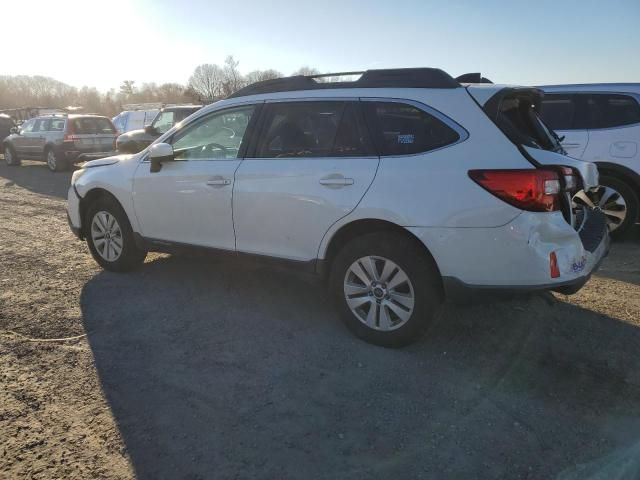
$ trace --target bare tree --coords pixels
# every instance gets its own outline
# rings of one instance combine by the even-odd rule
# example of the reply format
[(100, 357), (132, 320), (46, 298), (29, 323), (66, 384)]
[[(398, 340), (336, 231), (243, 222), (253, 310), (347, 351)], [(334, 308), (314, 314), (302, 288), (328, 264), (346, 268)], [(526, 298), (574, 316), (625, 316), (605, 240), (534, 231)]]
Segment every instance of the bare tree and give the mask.
[(214, 101), (224, 95), (224, 85), (225, 75), (223, 70), (217, 64), (202, 64), (197, 67), (189, 79), (188, 85), (191, 90), (197, 94), (201, 101)]
[(274, 79), (283, 77), (282, 73), (276, 70), (270, 69), (266, 70), (256, 70), (248, 73), (245, 77), (245, 81), (247, 85), (257, 82), (262, 81)]
[(224, 94), (229, 95), (240, 89), (246, 84), (244, 79), (238, 69), (239, 62), (235, 60), (233, 56), (229, 55), (225, 60), (225, 63), (223, 68), (224, 76)]
[(134, 93), (135, 89), (134, 85), (135, 81), (131, 80), (124, 80), (121, 86), (120, 87), (120, 92), (124, 94), (125, 95), (131, 95)]
[(308, 67), (309, 66), (304, 66), (292, 73), (293, 76), (300, 75), (308, 76), (319, 75), (320, 71), (314, 68)]

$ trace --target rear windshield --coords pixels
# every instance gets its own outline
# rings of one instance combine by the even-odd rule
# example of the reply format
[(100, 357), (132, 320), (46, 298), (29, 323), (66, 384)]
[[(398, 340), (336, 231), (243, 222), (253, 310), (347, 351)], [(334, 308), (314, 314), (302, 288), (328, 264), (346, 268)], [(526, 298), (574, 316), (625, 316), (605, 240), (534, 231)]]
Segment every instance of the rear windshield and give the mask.
[(496, 99), (492, 99), (485, 105), (485, 110), (488, 114), (511, 141), (517, 144), (547, 150), (563, 152), (557, 134), (543, 122), (538, 113), (541, 98), (533, 92), (526, 91), (503, 95)]
[(73, 131), (77, 134), (110, 134), (117, 133), (112, 123), (108, 118), (94, 117), (79, 117), (71, 120), (73, 127)]

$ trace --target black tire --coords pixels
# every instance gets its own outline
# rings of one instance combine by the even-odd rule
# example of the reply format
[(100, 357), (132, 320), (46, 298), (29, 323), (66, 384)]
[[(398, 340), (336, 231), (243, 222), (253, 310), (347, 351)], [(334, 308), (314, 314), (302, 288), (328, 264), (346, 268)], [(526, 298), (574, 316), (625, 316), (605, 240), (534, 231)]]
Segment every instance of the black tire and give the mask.
[[(115, 272), (127, 272), (136, 269), (144, 262), (147, 252), (141, 249), (136, 245), (132, 229), (126, 214), (118, 202), (112, 197), (106, 196), (102, 196), (88, 206), (84, 220), (84, 233), (88, 246), (93, 257), (100, 266), (107, 270)], [(122, 241), (122, 246), (120, 255), (114, 261), (109, 261), (101, 255), (95, 245), (92, 233), (92, 223), (95, 216), (100, 212), (105, 212), (113, 216), (119, 225), (121, 234), (117, 238)]]
[(55, 172), (59, 172), (68, 170), (69, 166), (68, 162), (64, 159), (60, 158), (60, 155), (57, 154), (53, 148), (47, 148), (44, 152), (44, 159), (50, 171)]
[[(395, 348), (407, 345), (420, 338), (439, 313), (443, 298), (441, 278), (433, 260), (416, 241), (403, 234), (392, 232), (378, 232), (363, 235), (352, 240), (340, 250), (332, 263), (329, 286), (343, 320), (352, 333), (363, 340), (376, 345)], [(378, 272), (382, 273), (384, 259), (392, 261), (406, 274), (413, 289), (414, 304), (408, 319), (403, 325), (398, 316), (398, 327), (392, 330), (379, 330), (366, 325), (364, 321), (358, 318), (348, 305), (345, 292), (345, 282), (351, 266), (358, 260), (371, 255), (379, 259)], [(386, 297), (377, 301), (372, 289), (367, 295), (378, 303), (378, 309), (386, 308), (386, 315), (391, 315), (389, 308), (383, 306)], [(389, 286), (395, 276), (391, 274), (389, 278)]]
[(637, 221), (640, 208), (640, 202), (637, 195), (632, 187), (624, 181), (616, 177), (604, 175), (600, 175), (600, 183), (602, 186), (609, 187), (619, 193), (623, 199), (627, 207), (627, 215), (623, 222), (611, 231), (611, 236), (616, 239), (621, 239), (625, 237), (629, 230)]
[[(4, 154), (5, 160), (8, 166), (17, 166), (21, 165), (21, 161), (17, 155), (15, 149), (10, 145), (6, 145), (4, 150)], [(9, 157), (7, 157), (7, 153), (9, 153)]]

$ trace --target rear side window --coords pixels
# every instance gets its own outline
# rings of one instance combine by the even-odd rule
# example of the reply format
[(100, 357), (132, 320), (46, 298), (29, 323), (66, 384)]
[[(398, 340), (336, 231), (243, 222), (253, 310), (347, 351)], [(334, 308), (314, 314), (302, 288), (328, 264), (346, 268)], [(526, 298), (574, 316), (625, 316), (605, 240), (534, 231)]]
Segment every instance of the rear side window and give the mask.
[(618, 94), (589, 94), (586, 98), (588, 116), (588, 128), (593, 129), (611, 128), (640, 123), (640, 106), (635, 98), (628, 95)]
[(115, 128), (110, 120), (106, 118), (94, 117), (82, 117), (69, 120), (72, 122), (74, 134), (111, 134), (116, 133)]
[(262, 158), (367, 156), (374, 154), (357, 103), (351, 102), (305, 101), (307, 102), (288, 102), (268, 104), (265, 109), (265, 119), (255, 157)]
[(426, 152), (457, 142), (461, 137), (456, 131), (434, 116), (412, 105), (396, 102), (376, 102), (364, 101), (364, 106), (368, 123), (371, 129), (377, 149), (382, 156), (406, 155)]
[(55, 132), (63, 131), (65, 126), (65, 120), (63, 119), (53, 119), (50, 121), (49, 130), (52, 131), (57, 131)]
[(570, 130), (576, 128), (574, 125), (574, 120), (576, 113), (576, 103), (573, 95), (567, 94), (545, 94), (541, 106), (541, 116), (545, 123), (553, 130)]

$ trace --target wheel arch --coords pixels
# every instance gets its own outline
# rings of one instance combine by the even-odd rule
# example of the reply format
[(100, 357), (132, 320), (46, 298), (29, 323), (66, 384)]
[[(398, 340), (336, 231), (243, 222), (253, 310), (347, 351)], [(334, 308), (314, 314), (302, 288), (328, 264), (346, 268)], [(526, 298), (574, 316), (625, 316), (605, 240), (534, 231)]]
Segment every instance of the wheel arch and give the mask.
[(329, 278), (333, 261), (335, 257), (342, 247), (355, 238), (367, 234), (379, 232), (395, 232), (411, 240), (425, 255), (433, 265), (437, 273), (440, 281), (442, 277), (438, 265), (428, 247), (417, 237), (411, 232), (405, 228), (397, 224), (390, 221), (377, 219), (365, 218), (352, 221), (340, 227), (330, 238), (325, 249), (323, 258), (318, 260), (318, 271), (325, 281)]
[(595, 162), (598, 167), (599, 173), (603, 175), (613, 176), (626, 183), (634, 190), (640, 198), (640, 174), (625, 166), (619, 164), (608, 162)]
[(87, 223), (85, 220), (86, 214), (89, 206), (100, 198), (110, 198), (114, 200), (126, 214), (126, 211), (117, 197), (107, 190), (99, 187), (95, 187), (90, 190), (82, 197), (80, 197), (79, 207), (80, 211), (81, 229), (83, 235), (86, 236)]

